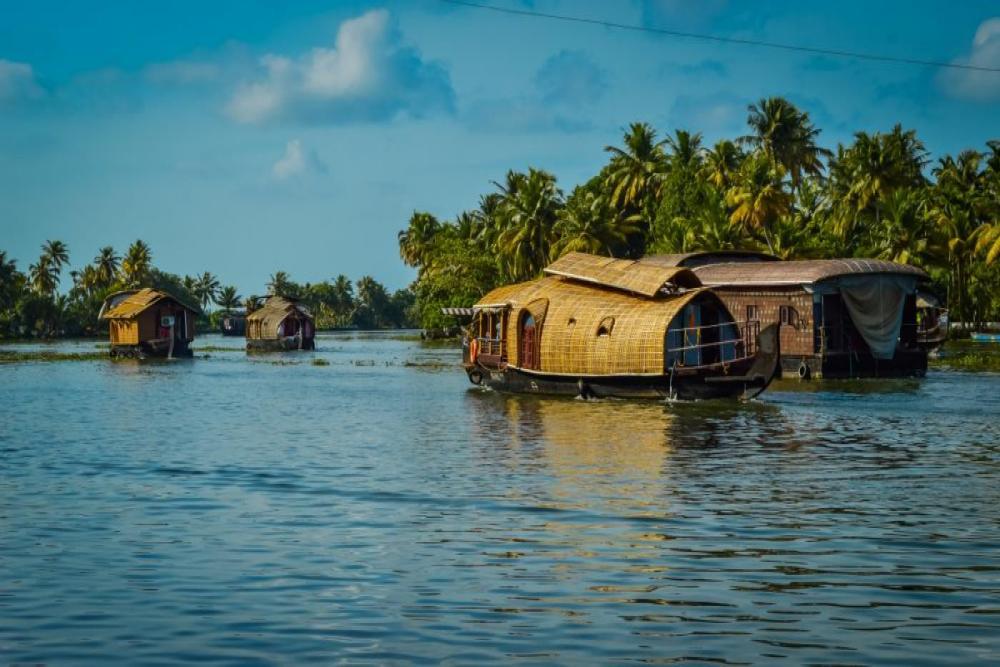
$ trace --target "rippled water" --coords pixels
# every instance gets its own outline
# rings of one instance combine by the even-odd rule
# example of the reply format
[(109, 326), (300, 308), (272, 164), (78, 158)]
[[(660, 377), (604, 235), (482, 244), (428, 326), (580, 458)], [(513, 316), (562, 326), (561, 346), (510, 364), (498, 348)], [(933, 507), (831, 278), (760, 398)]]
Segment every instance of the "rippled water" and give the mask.
[(247, 358), (232, 339), (200, 338), (199, 345), (235, 347), (190, 361), (159, 363), (62, 362), (0, 365), (0, 663), (303, 663), (308, 661), (597, 663), (650, 662), (973, 664), (1000, 660), (1000, 376), (932, 371), (924, 381), (783, 384), (753, 403), (670, 404), (505, 397), (472, 388), (456, 365), (457, 351), (384, 336), (321, 336), (317, 352)]

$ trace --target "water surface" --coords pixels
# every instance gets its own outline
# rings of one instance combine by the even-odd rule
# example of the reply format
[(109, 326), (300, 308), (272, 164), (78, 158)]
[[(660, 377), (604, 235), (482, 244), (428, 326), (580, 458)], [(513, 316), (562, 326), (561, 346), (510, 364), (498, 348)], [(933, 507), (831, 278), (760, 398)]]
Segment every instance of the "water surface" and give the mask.
[[(383, 335), (347, 334), (317, 338), (317, 352), (245, 356), (239, 339), (200, 338), (209, 357), (164, 364), (102, 361), (0, 365), (0, 662), (74, 664), (414, 662), (627, 663), (634, 662), (974, 664), (1000, 660), (1000, 376), (932, 371), (924, 381), (780, 384), (753, 403), (672, 404), (507, 397), (473, 388), (456, 365), (457, 351)], [(93, 349), (94, 341), (57, 344), (56, 349)]]

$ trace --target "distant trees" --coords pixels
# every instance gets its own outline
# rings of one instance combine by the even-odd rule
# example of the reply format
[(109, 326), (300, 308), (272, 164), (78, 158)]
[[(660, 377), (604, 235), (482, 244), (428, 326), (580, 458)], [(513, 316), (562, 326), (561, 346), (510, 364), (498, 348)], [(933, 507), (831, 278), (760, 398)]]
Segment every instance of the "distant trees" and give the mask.
[(399, 234), (401, 257), (417, 270), (414, 310), (423, 326), (435, 327), (453, 323), (439, 312), (442, 306), (468, 306), (494, 286), (538, 276), (545, 265), (567, 251), (577, 250), (618, 257), (712, 249), (763, 249), (784, 258), (871, 257), (919, 265), (929, 272), (939, 292), (946, 294), (954, 319), (973, 321), (1000, 317), (1000, 138), (987, 141), (985, 150), (940, 157), (931, 169), (927, 150), (914, 131), (897, 125), (884, 132), (856, 132), (852, 141), (830, 150), (820, 144), (820, 132), (807, 113), (782, 97), (763, 98), (748, 107), (746, 135), (704, 147), (699, 133), (680, 129), (662, 139), (651, 124), (636, 122), (624, 130), (621, 145), (604, 147), (610, 158), (599, 172), (564, 198), (553, 175), (542, 170), (510, 171), (472, 210), (461, 213), (452, 221), (440, 221), (428, 212), (413, 212), (409, 226)]
[[(120, 290), (150, 287), (165, 290), (184, 302), (200, 306), (203, 311), (196, 322), (201, 329), (215, 329), (221, 314), (238, 309), (244, 303), (235, 286), (222, 286), (217, 276), (209, 271), (196, 276), (180, 276), (162, 271), (153, 265), (151, 247), (140, 239), (132, 243), (121, 258), (111, 246), (103, 247), (90, 263), (70, 272), (73, 284), (64, 295), (59, 290), (63, 267), (69, 266), (69, 249), (62, 241), (50, 240), (44, 243), (39, 258), (23, 274), (5, 251), (0, 250), (0, 337), (44, 337), (93, 334), (105, 328), (97, 319), (101, 306), (108, 295)], [(391, 293), (370, 275), (359, 280), (357, 296), (351, 281), (344, 275), (337, 276), (333, 281), (301, 285), (292, 281), (287, 272), (277, 271), (271, 277), (267, 285), (270, 292), (301, 299), (315, 313), (318, 327), (352, 327), (375, 328), (412, 326), (415, 296), (407, 288)], [(221, 310), (207, 312), (213, 303)], [(247, 299), (248, 310), (253, 308), (253, 299)]]

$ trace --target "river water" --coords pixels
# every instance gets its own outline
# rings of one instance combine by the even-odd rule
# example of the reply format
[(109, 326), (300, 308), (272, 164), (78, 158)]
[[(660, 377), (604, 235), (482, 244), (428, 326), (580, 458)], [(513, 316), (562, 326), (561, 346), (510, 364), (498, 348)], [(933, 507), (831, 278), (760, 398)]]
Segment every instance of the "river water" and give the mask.
[[(458, 351), (385, 335), (320, 336), (317, 352), (246, 357), (239, 339), (201, 338), (196, 342), (210, 357), (166, 363), (83, 361), (0, 365), (0, 663), (104, 664), (438, 663), (625, 663), (630, 662), (983, 664), (1000, 661), (1000, 375), (932, 371), (923, 381), (779, 384), (752, 403), (671, 404), (506, 397), (471, 387), (457, 364)], [(56, 349), (94, 351), (94, 341), (61, 344)]]

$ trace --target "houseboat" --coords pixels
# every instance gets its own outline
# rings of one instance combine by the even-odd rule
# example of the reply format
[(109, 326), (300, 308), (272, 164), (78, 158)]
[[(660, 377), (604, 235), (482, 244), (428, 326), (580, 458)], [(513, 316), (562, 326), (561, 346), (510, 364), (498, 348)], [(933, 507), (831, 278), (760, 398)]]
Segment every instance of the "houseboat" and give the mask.
[(473, 306), (470, 333), (463, 346), (463, 363), (470, 381), (501, 391), (598, 397), (697, 399), (756, 395), (768, 385), (778, 367), (777, 326), (761, 330), (759, 321), (736, 322), (716, 295), (704, 288), (691, 270), (571, 252), (549, 266), (540, 279), (494, 289)]
[(765, 325), (780, 325), (781, 375), (806, 378), (920, 376), (926, 372), (928, 345), (934, 333), (928, 331), (922, 344), (917, 318), (917, 287), (928, 279), (926, 272), (912, 266), (871, 259), (837, 259), (782, 261), (765, 253), (728, 251), (655, 256), (641, 260), (648, 263), (690, 268), (704, 285), (712, 288), (733, 315)]
[(246, 316), (246, 338), (248, 351), (311, 350), (315, 348), (314, 338), (315, 334), (314, 320), (310, 313), (297, 299), (272, 295), (267, 297), (253, 299), (256, 307)]
[(220, 321), (220, 333), (224, 336), (228, 336), (232, 337), (239, 336), (245, 336), (246, 330), (246, 317), (245, 313), (239, 312), (226, 312), (222, 314)]
[(149, 288), (116, 292), (107, 297), (99, 313), (99, 319), (109, 321), (110, 352), (111, 358), (184, 357), (192, 356), (190, 345), (195, 335), (195, 318), (199, 312), (196, 307), (185, 304), (166, 292)]

